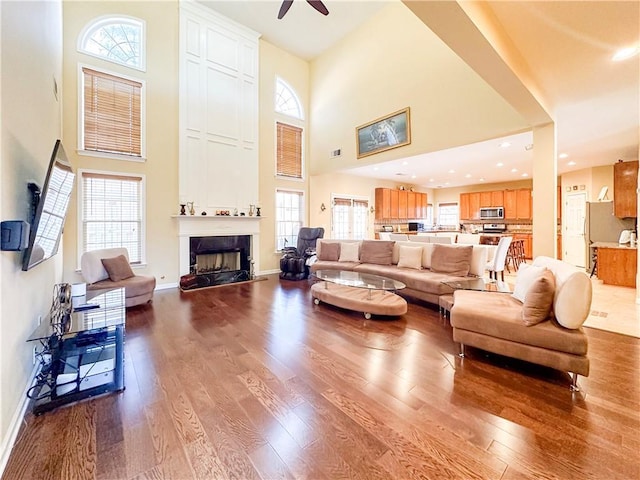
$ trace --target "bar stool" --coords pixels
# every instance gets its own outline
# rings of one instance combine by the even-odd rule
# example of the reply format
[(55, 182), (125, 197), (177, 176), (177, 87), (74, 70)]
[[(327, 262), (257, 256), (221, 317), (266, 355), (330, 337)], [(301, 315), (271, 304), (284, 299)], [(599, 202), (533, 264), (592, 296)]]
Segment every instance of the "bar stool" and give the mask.
[(506, 263), (507, 271), (511, 272), (509, 265), (513, 265), (515, 271), (517, 271), (521, 263), (525, 262), (524, 240), (518, 239), (512, 241), (510, 245), (508, 250)]

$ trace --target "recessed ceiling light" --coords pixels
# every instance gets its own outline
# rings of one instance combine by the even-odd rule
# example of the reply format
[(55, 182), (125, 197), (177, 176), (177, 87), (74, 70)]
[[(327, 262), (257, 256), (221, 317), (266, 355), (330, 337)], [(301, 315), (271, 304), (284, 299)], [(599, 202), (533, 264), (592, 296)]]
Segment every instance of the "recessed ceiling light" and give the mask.
[(451, 183), (449, 182), (445, 182), (445, 185), (449, 185)]
[(613, 55), (612, 60), (615, 61), (622, 61), (630, 58), (640, 53), (640, 46), (635, 46), (631, 47), (627, 47), (619, 50)]
[(402, 164), (404, 166), (408, 165), (408, 162), (407, 161), (403, 161)]
[(412, 175), (411, 178), (414, 179), (416, 178), (416, 175)]
[(502, 148), (507, 148), (511, 146), (511, 143), (509, 142), (503, 142), (499, 144), (499, 147)]
[(379, 169), (379, 167), (373, 167), (374, 172), (375, 171), (378, 171)]
[(430, 177), (429, 182), (434, 182), (434, 180), (435, 179), (431, 178)]
[(502, 167), (504, 164), (501, 162), (500, 162), (495, 165), (498, 167)]
[(451, 174), (455, 173), (455, 170), (454, 169), (451, 169), (447, 172)]
[(512, 173), (516, 173), (518, 170), (519, 169), (513, 168), (511, 170)]
[(486, 180), (484, 178), (480, 178), (479, 180), (480, 182), (484, 182)]
[(570, 161), (566, 164), (569, 166), (575, 166), (576, 164), (576, 162), (574, 161)]
[(466, 173), (465, 178), (471, 178), (472, 175), (471, 174), (467, 174)]
[(520, 176), (524, 177), (528, 177), (528, 173), (524, 173)]
[(559, 154), (558, 158), (563, 159), (567, 158), (569, 155), (566, 153), (562, 153), (560, 154)]

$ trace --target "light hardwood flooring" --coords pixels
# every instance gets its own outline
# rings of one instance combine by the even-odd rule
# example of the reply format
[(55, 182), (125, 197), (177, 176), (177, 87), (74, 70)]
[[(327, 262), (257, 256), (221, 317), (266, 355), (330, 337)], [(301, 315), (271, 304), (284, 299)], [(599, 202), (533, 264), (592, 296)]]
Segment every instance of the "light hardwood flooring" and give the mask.
[(174, 290), (158, 291), (151, 306), (128, 309), (125, 348), (125, 391), (64, 407), (37, 417), (28, 413), (4, 473), (3, 479), (326, 479), (535, 479), (638, 479), (640, 475), (640, 339), (588, 328), (591, 375), (580, 379), (581, 393), (571, 393), (568, 374), (468, 348), (466, 359), (459, 359), (450, 326), (431, 305), (412, 302), (402, 318), (363, 320), (363, 315), (312, 302), (307, 281), (288, 282), (271, 275), (267, 281), (185, 293)]

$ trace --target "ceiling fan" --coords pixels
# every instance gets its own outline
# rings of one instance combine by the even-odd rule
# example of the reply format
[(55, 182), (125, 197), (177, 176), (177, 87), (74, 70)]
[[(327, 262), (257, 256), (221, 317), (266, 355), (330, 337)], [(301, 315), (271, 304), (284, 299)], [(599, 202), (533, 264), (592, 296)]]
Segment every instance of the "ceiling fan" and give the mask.
[[(317, 11), (325, 16), (329, 14), (328, 10), (321, 0), (307, 0), (307, 4), (308, 3)], [(284, 0), (280, 8), (277, 19), (282, 19), (287, 12), (290, 8), (294, 0)]]

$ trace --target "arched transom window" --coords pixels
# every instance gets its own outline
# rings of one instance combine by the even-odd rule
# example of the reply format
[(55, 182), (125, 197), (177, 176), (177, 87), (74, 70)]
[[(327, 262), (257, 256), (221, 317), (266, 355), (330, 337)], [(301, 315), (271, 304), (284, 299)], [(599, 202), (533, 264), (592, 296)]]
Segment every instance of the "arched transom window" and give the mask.
[(275, 101), (275, 111), (301, 120), (304, 118), (300, 102), (297, 96), (291, 87), (281, 79), (277, 78), (276, 82)]
[(132, 17), (110, 16), (108, 17), (101, 17), (88, 24), (83, 31), (79, 39), (78, 51), (101, 58), (109, 61), (141, 70), (145, 69), (145, 22)]

